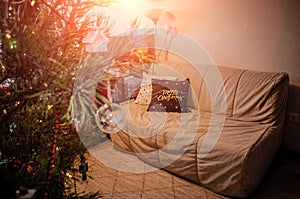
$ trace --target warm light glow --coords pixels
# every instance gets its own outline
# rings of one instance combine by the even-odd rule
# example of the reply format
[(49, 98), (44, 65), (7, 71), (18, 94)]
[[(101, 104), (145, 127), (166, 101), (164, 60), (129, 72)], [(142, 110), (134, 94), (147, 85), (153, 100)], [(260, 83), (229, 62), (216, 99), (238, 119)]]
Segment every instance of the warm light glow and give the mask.
[(8, 40), (9, 39), (11, 38), (11, 35), (8, 33), (6, 33), (5, 36)]
[(67, 177), (72, 178), (73, 176), (69, 173), (67, 171), (66, 175)]
[(137, 53), (142, 54), (144, 52), (142, 48), (138, 48), (140, 49), (137, 49)]
[(34, 6), (35, 2), (35, 0), (33, 0), (30, 2), (31, 6)]
[(134, 18), (143, 14), (144, 11), (146, 6), (144, 0), (119, 0), (120, 5), (127, 13), (131, 18)]

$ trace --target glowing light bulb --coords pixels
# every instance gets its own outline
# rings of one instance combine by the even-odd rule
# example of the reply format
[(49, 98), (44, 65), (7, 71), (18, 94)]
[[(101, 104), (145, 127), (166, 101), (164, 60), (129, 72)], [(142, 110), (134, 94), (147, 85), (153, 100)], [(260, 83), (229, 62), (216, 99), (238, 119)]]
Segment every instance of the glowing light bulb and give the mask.
[(143, 0), (119, 0), (120, 5), (127, 13), (131, 18), (134, 18), (142, 14), (145, 9), (145, 2), (144, 4)]
[(33, 0), (30, 2), (31, 6), (34, 6), (35, 2), (35, 0)]
[(6, 32), (5, 36), (8, 40), (9, 39), (11, 38), (11, 34), (7, 33)]

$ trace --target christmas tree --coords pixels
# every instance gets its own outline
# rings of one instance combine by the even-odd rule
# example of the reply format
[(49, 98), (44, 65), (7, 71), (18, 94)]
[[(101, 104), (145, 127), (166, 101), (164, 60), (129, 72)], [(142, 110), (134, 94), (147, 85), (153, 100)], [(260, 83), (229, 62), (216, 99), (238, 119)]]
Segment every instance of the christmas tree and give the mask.
[[(90, 25), (95, 22), (85, 17), (86, 13), (94, 6), (95, 2), (76, 0), (25, 0), (21, 1), (13, 0), (1, 0), (0, 49), (0, 139), (1, 143), (0, 154), (0, 196), (6, 198), (15, 198), (16, 190), (21, 195), (26, 193), (31, 189), (36, 189), (35, 198), (85, 198), (99, 197), (97, 193), (81, 197), (79, 193), (71, 192), (71, 186), (74, 182), (76, 174), (79, 170), (76, 161), (80, 161), (86, 151), (77, 133), (69, 113), (70, 100), (77, 70), (86, 55), (81, 41), (87, 33)], [(98, 5), (106, 6), (111, 1), (99, 0)]]

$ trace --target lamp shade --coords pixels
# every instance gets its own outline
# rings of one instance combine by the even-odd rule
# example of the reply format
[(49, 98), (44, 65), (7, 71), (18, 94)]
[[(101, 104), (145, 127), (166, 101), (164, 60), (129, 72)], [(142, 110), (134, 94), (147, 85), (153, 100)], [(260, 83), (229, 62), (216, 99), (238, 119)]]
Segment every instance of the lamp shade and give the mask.
[(163, 9), (151, 9), (145, 12), (145, 16), (152, 20), (156, 26), (158, 19), (159, 21), (159, 19), (161, 15), (164, 11)]
[(175, 16), (171, 13), (167, 11), (163, 11), (165, 12), (162, 12), (158, 20), (157, 21), (156, 25), (159, 27), (163, 28), (167, 30), (171, 30), (175, 29), (176, 21), (176, 20)]

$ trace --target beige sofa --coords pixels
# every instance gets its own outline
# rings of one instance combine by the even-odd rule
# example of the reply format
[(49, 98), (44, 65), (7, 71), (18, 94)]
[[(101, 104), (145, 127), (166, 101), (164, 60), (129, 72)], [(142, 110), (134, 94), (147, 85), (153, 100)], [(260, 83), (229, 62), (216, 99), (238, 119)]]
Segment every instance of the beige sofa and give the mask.
[(203, 65), (195, 67), (185, 63), (169, 63), (166, 70), (160, 66), (153, 69), (155, 75), (175, 75), (181, 78), (189, 78), (191, 87), (189, 98), (187, 105), (191, 111), (186, 113), (162, 112), (151, 112), (147, 111), (148, 106), (137, 104), (132, 100), (124, 103), (123, 107), (127, 114), (127, 120), (121, 131), (111, 134), (111, 140), (118, 149), (133, 153), (145, 162), (166, 170), (188, 180), (196, 183), (222, 195), (234, 197), (247, 197), (257, 188), (269, 167), (281, 144), (286, 107), (289, 79), (287, 73), (271, 73), (223, 67), (207, 66)]

